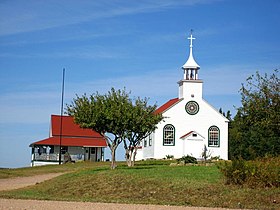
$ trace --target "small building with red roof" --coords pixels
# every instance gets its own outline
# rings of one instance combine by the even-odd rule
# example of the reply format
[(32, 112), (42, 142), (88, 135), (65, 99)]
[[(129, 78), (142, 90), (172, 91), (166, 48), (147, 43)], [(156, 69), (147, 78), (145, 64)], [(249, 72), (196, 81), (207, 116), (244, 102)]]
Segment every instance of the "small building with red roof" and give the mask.
[(182, 67), (184, 74), (182, 79), (178, 82), (179, 88), (179, 92), (178, 97), (171, 99), (158, 108), (155, 112), (157, 114), (162, 114), (164, 118), (157, 126), (157, 129), (152, 133), (139, 145), (136, 158), (137, 160), (146, 159), (160, 159), (172, 156), (175, 158), (180, 158), (189, 155), (201, 160), (203, 151), (207, 150), (208, 156), (215, 157), (219, 157), (226, 160), (228, 159), (228, 124), (229, 120), (225, 117), (205, 100), (203, 98), (203, 82), (199, 77), (200, 66), (198, 65), (193, 56), (193, 40), (195, 39), (191, 34), (189, 38), (190, 44), (189, 56), (186, 62)]
[(79, 127), (79, 125), (75, 124), (73, 117), (67, 116), (52, 115), (51, 118), (50, 132), (48, 138), (31, 143), (30, 146), (32, 148), (32, 152), (31, 165), (33, 166), (51, 164), (59, 164), (59, 160), (60, 148), (61, 146), (61, 162), (65, 162), (66, 158), (65, 157), (70, 155), (72, 161), (102, 161), (104, 158), (104, 148), (107, 147), (106, 140), (98, 133), (90, 129), (84, 129)]

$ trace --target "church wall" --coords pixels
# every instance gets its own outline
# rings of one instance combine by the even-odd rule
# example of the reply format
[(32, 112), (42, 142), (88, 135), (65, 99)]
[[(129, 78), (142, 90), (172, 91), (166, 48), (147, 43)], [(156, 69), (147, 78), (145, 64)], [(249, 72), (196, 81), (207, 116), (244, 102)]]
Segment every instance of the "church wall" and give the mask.
[[(144, 140), (141, 142), (141, 149), (138, 149), (137, 151), (136, 160), (149, 159), (155, 158), (154, 157), (154, 133), (152, 133), (151, 136), (151, 144), (149, 141), (149, 136)], [(144, 142), (146, 140), (146, 146), (143, 144), (145, 144)]]
[(149, 137), (145, 138), (147, 139), (147, 146), (145, 147), (143, 147), (143, 151), (145, 151), (143, 155), (144, 160), (145, 159), (149, 159), (154, 157), (154, 133), (152, 133), (151, 136), (151, 146), (149, 143)]
[[(207, 103), (203, 100), (194, 98), (194, 100), (198, 103), (200, 107), (199, 112), (195, 115), (189, 115), (185, 110), (185, 105), (189, 100), (184, 100), (180, 102), (170, 109), (166, 111), (163, 115), (166, 117), (163, 122), (160, 123), (155, 133), (155, 145), (154, 158), (163, 158), (167, 155), (174, 155), (175, 158), (179, 158), (185, 155), (191, 155), (197, 158), (200, 158), (205, 144), (212, 156), (219, 156), (223, 159), (228, 159), (227, 152), (228, 145), (227, 138), (227, 134), (228, 130), (226, 120), (223, 116)], [(163, 146), (163, 127), (167, 124), (172, 124), (175, 128), (175, 146)], [(220, 129), (220, 147), (208, 147), (208, 131), (209, 127), (215, 125)], [(205, 138), (202, 138), (199, 140), (181, 139), (180, 137), (192, 131), (195, 131)]]
[[(188, 38), (190, 41), (190, 53), (187, 62), (181, 67), (184, 71), (184, 78), (178, 82), (179, 86), (179, 101), (171, 107), (163, 112), (164, 120), (158, 124), (158, 128), (155, 132), (154, 136), (153, 147), (149, 148), (150, 149), (143, 147), (142, 151), (141, 149), (143, 159), (149, 158), (152, 156), (156, 159), (161, 159), (168, 155), (172, 155), (176, 158), (179, 158), (185, 155), (191, 155), (197, 158), (202, 158), (202, 153), (205, 146), (212, 157), (215, 156), (219, 156), (223, 159), (228, 159), (228, 120), (202, 98), (203, 92), (203, 81), (197, 78), (200, 67), (193, 58), (192, 50), (193, 46), (192, 42), (194, 39), (191, 32), (191, 36)], [(163, 145), (163, 130), (164, 126), (169, 124), (173, 126), (167, 126), (168, 131), (165, 134), (170, 137), (166, 139), (166, 143), (171, 145)], [(209, 145), (209, 127), (214, 126), (212, 130), (212, 143), (214, 146)], [(172, 144), (172, 133), (175, 126), (175, 145)], [(218, 143), (216, 136), (219, 136)], [(186, 110), (186, 105), (188, 102), (187, 111)], [(168, 107), (168, 103), (164, 105)]]

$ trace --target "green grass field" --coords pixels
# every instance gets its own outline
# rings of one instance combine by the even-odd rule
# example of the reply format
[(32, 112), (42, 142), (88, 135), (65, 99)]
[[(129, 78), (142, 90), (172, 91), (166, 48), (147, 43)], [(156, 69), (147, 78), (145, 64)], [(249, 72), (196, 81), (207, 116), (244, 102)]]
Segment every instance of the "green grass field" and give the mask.
[(32, 199), (57, 200), (97, 202), (136, 203), (146, 204), (177, 205), (215, 207), (238, 208), (265, 209), (280, 209), (280, 192), (279, 188), (258, 188), (254, 189), (245, 187), (229, 185), (224, 185), (224, 181), (222, 175), (216, 166), (206, 166), (202, 165), (194, 166), (169, 166), (169, 161), (143, 161), (137, 163), (134, 168), (128, 168), (121, 162), (116, 170), (109, 170), (109, 163), (88, 163), (68, 164), (60, 166), (52, 166), (10, 170), (9, 172), (5, 169), (0, 170), (0, 178), (12, 177), (21, 173), (26, 176), (36, 174), (54, 172), (67, 172), (66, 174), (45, 182), (19, 190), (5, 191), (0, 192), (0, 197), (9, 198)]

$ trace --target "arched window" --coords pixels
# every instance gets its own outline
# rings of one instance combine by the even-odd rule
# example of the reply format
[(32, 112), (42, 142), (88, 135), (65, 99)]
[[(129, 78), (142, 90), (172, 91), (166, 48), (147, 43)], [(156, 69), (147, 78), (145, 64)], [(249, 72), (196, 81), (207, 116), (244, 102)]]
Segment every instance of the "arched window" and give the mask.
[(163, 131), (163, 145), (166, 146), (174, 146), (175, 144), (175, 127), (173, 125), (169, 124), (168, 124), (164, 126)]
[(217, 147), (221, 146), (220, 145), (220, 131), (218, 127), (216, 126), (211, 126), (208, 131), (208, 146)]

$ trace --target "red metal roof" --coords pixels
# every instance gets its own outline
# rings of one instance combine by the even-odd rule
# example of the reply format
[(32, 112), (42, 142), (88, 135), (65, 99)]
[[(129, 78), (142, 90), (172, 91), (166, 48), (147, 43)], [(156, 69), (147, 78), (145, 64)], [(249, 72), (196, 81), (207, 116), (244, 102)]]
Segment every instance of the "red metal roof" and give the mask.
[(80, 146), (87, 147), (85, 146), (94, 147), (106, 147), (107, 145), (105, 138), (103, 137), (98, 133), (97, 132), (90, 129), (84, 129), (79, 127), (79, 125), (75, 124), (73, 117), (69, 116), (65, 116), (53, 115), (51, 117), (51, 135), (49, 138), (38, 141), (31, 144), (30, 145), (30, 146), (35, 145), (60, 145), (60, 134), (61, 118), (62, 120), (62, 129), (61, 136), (62, 136), (61, 140), (61, 144), (64, 146)]
[[(105, 140), (101, 138), (87, 138), (81, 137), (83, 138), (77, 137), (62, 137), (61, 140), (61, 145), (64, 146), (74, 146), (93, 147), (106, 147), (107, 145)], [(52, 137), (42, 140), (33, 143), (29, 146), (36, 145), (55, 145), (59, 146), (60, 144), (60, 137), (58, 136), (54, 136), (56, 137)]]
[(173, 99), (172, 99), (167, 102), (158, 108), (155, 112), (155, 114), (163, 113), (165, 111), (173, 105), (179, 101), (179, 98), (175, 98)]
[[(67, 136), (86, 137), (103, 137), (98, 133), (90, 129), (88, 129), (80, 128), (79, 125), (75, 124), (73, 117), (69, 116), (62, 116), (62, 136)], [(60, 126), (61, 120), (60, 122), (61, 116), (57, 115), (52, 115), (51, 118), (51, 125), (52, 133), (51, 131), (52, 136), (59, 136), (60, 134)]]

